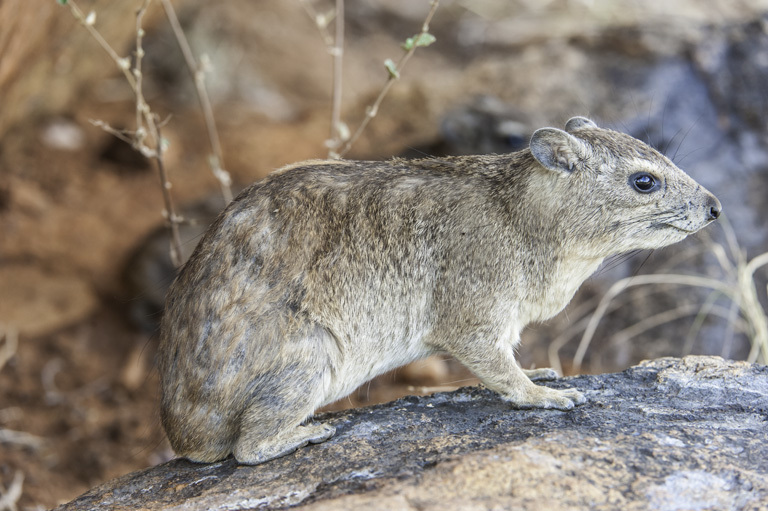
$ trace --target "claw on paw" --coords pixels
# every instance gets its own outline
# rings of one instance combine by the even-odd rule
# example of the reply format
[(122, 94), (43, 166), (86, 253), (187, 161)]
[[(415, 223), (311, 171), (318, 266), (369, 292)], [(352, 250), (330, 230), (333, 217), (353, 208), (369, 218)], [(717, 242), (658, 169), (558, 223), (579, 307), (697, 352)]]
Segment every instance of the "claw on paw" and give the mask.
[(505, 396), (506, 400), (511, 402), (519, 408), (530, 409), (537, 408), (550, 409), (569, 410), (576, 406), (586, 402), (585, 396), (580, 392), (574, 389), (568, 389), (560, 390), (536, 385), (528, 389), (530, 390), (521, 396)]

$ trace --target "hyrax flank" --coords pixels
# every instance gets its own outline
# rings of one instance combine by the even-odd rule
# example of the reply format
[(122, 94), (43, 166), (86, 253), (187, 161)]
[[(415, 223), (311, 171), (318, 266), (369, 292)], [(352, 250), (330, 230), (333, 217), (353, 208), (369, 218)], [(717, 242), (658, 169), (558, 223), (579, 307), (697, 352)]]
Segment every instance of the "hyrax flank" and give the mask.
[(240, 463), (257, 464), (332, 437), (334, 427), (306, 422), (315, 409), (343, 397), (374, 376), (437, 352), (449, 352), (514, 407), (569, 409), (586, 401), (581, 392), (537, 386), (531, 380), (556, 377), (551, 369), (525, 371), (514, 359), (521, 330), (529, 323), (548, 319), (563, 309), (578, 288), (607, 256), (636, 249), (652, 249), (678, 242), (716, 219), (722, 210), (718, 200), (657, 151), (628, 135), (600, 128), (587, 118), (575, 117), (561, 130), (546, 127), (533, 133), (529, 148), (511, 154), (365, 162), (355, 161), (310, 161), (285, 167), (240, 193), (209, 229), (169, 290), (161, 332), (159, 363), (162, 386), (162, 422), (175, 452), (196, 462), (212, 462), (233, 454)]

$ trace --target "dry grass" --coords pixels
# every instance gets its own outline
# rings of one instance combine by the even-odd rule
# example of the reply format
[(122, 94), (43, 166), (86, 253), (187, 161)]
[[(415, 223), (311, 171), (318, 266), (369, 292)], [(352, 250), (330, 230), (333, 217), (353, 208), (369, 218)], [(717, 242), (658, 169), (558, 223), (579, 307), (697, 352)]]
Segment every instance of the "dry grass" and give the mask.
[[(707, 317), (716, 316), (726, 319), (730, 327), (729, 333), (723, 343), (725, 355), (734, 331), (742, 333), (750, 340), (751, 348), (747, 361), (752, 362), (768, 363), (768, 315), (759, 300), (754, 273), (768, 264), (768, 251), (748, 260), (745, 251), (739, 246), (732, 228), (726, 218), (721, 218), (721, 224), (725, 234), (726, 244), (717, 243), (705, 233), (703, 243), (695, 250), (681, 253), (683, 258), (708, 253), (714, 256), (717, 262), (718, 277), (672, 273), (664, 273), (637, 276), (623, 279), (613, 284), (601, 299), (591, 315), (586, 311), (595, 307), (594, 301), (586, 304), (568, 315), (576, 318), (575, 323), (553, 341), (549, 348), (550, 365), (557, 370), (562, 371), (559, 350), (580, 331), (584, 331), (572, 363), (573, 371), (579, 371), (591, 342), (602, 319), (610, 312), (627, 304), (618, 297), (627, 289), (642, 286), (649, 286), (654, 293), (666, 286), (696, 287), (711, 290), (709, 296), (700, 304), (685, 304), (673, 309), (656, 314), (613, 334), (610, 343), (626, 342), (645, 331), (687, 316), (695, 316), (681, 355), (689, 354), (695, 337)], [(723, 297), (727, 298), (727, 307), (717, 302)]]

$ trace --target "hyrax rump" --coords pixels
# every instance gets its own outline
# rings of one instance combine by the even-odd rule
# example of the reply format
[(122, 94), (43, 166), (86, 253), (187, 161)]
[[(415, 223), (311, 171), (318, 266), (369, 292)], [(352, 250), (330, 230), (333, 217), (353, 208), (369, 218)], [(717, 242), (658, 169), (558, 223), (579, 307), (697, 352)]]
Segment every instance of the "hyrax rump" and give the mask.
[(533, 133), (529, 148), (510, 154), (370, 162), (348, 161), (310, 161), (285, 167), (240, 193), (211, 226), (169, 290), (161, 333), (159, 360), (162, 388), (162, 422), (175, 452), (196, 462), (212, 462), (233, 454), (240, 463), (257, 464), (332, 437), (333, 426), (305, 423), (315, 409), (343, 397), (370, 378), (436, 352), (449, 352), (477, 375), (487, 386), (516, 407), (569, 409), (586, 401), (581, 392), (536, 386), (530, 378), (553, 378), (553, 370), (521, 370), (514, 357), (521, 330), (529, 323), (548, 319), (563, 309), (583, 282), (607, 256), (636, 249), (652, 249), (678, 242), (718, 218), (721, 208), (718, 200), (657, 151), (627, 135), (599, 128), (589, 119), (575, 117), (561, 130), (546, 127)]

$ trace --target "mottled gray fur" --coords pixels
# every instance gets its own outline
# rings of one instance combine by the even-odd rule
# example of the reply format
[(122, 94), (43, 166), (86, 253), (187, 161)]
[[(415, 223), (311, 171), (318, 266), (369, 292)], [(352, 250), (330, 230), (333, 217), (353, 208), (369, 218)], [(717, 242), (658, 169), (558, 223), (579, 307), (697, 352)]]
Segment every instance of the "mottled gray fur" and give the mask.
[[(720, 212), (719, 201), (654, 149), (626, 135), (597, 127), (592, 121), (574, 117), (563, 130), (544, 128), (534, 133), (529, 148), (512, 154), (371, 162), (348, 161), (310, 161), (286, 167), (243, 191), (211, 226), (169, 291), (161, 332), (159, 362), (162, 385), (162, 421), (175, 452), (194, 461), (211, 462), (233, 454), (241, 463), (260, 463), (333, 436), (333, 427), (306, 422), (315, 409), (338, 399), (376, 375), (439, 351), (450, 353), (472, 370), (485, 384), (516, 407), (569, 409), (586, 400), (577, 390), (558, 390), (536, 385), (530, 379), (555, 377), (552, 370), (522, 371), (513, 355), (525, 325), (550, 318), (564, 308), (580, 285), (607, 256), (635, 249), (657, 248), (679, 241), (714, 220)], [(654, 188), (644, 191), (637, 188), (637, 176), (651, 176)]]

